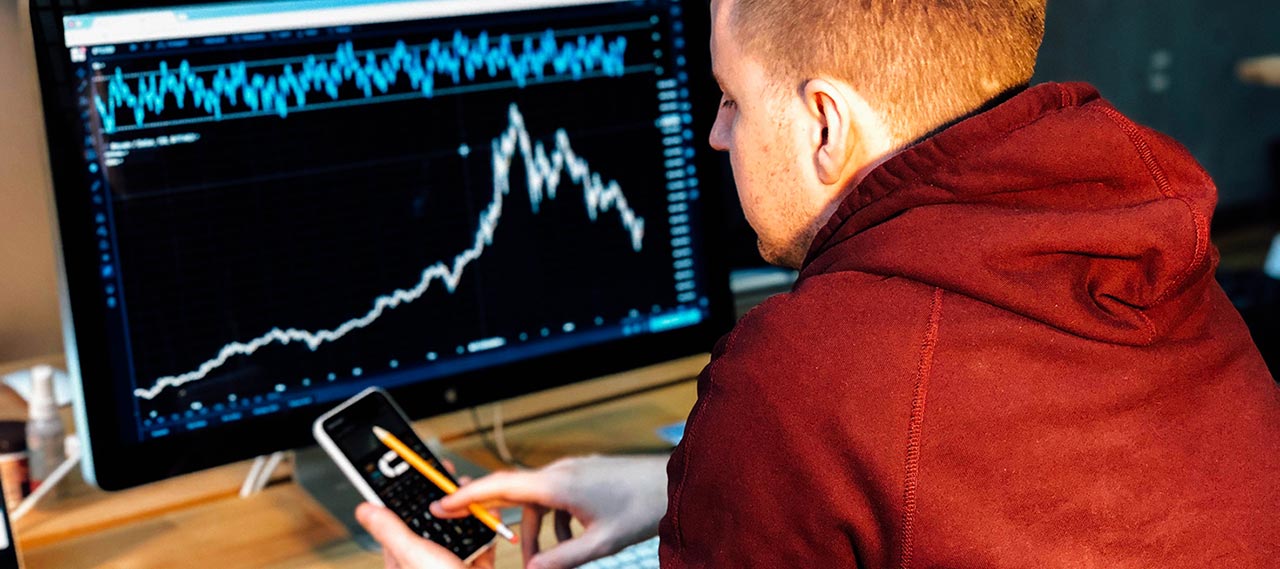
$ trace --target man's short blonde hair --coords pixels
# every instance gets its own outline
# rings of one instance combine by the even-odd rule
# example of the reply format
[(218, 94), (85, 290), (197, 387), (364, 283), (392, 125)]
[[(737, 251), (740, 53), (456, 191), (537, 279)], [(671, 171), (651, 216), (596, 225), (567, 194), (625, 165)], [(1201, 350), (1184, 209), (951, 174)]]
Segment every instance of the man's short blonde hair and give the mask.
[(886, 125), (904, 145), (940, 126), (975, 109), (999, 93), (1030, 81), (1044, 33), (1046, 0), (737, 0), (731, 19), (735, 37), (746, 38), (742, 46), (763, 63), (769, 73), (789, 86), (824, 74), (850, 83), (884, 114)]

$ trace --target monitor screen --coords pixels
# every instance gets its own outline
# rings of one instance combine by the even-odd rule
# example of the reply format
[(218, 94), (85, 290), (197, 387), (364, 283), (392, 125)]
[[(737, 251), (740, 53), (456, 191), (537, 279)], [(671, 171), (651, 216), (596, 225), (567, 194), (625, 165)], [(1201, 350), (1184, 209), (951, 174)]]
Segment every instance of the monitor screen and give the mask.
[(80, 422), (88, 438), (87, 473), (105, 488), (123, 487), (306, 442), (310, 418), (371, 384), (392, 389), (413, 415), (442, 412), (709, 349), (728, 321), (727, 284), (714, 256), (717, 168), (704, 144), (714, 93), (706, 86), (706, 5), (672, 0), (276, 0), (190, 4), (100, 2), (69, 13), (53, 6), (35, 9), (47, 113), (63, 259), (70, 368), (80, 382)]

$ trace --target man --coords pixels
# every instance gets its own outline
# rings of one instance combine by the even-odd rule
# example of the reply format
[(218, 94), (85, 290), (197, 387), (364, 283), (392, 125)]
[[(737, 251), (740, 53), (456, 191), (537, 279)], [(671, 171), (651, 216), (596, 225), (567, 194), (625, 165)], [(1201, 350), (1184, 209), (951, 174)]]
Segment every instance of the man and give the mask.
[[(663, 567), (1272, 567), (1280, 553), (1280, 395), (1246, 329), (1213, 278), (1217, 255), (1207, 235), (1216, 192), (1207, 175), (1177, 143), (1129, 121), (1084, 84), (1027, 87), (1043, 31), (1044, 0), (865, 0), (713, 0), (712, 60), (725, 95), (710, 143), (730, 153), (744, 209), (766, 260), (802, 270), (793, 292), (773, 298), (747, 316), (714, 348), (684, 440), (662, 472), (663, 459), (574, 458), (536, 472), (495, 474), (432, 506), (437, 515), (463, 515), (467, 502), (526, 505), (525, 534), (533, 536), (547, 511), (554, 511), (560, 545), (540, 553), (535, 539), (525, 539), (529, 567), (570, 567), (660, 532)], [(357, 515), (386, 546), (390, 567), (446, 567), (456, 563), (381, 509), (363, 505)], [(567, 532), (570, 516), (587, 527), (576, 539)]]

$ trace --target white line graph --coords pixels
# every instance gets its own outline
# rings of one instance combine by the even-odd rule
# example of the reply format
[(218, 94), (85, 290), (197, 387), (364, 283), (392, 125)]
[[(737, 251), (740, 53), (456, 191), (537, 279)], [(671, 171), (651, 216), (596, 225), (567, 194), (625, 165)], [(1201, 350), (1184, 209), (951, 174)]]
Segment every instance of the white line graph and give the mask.
[(633, 249), (637, 252), (642, 250), (645, 222), (630, 207), (621, 187), (616, 181), (605, 182), (572, 148), (568, 134), (563, 128), (555, 132), (555, 145), (549, 152), (541, 142), (534, 142), (526, 127), (523, 115), (513, 102), (508, 109), (509, 125), (505, 131), (492, 141), (493, 192), (491, 203), (482, 211), (472, 246), (454, 257), (452, 262), (440, 261), (424, 269), (418, 282), (410, 288), (397, 290), (375, 298), (371, 310), (330, 329), (316, 331), (277, 327), (247, 342), (232, 342), (221, 348), (216, 356), (200, 364), (196, 369), (177, 375), (161, 377), (150, 387), (134, 389), (135, 397), (152, 400), (165, 390), (201, 380), (236, 357), (251, 355), (260, 349), (275, 344), (303, 343), (312, 351), (372, 324), (388, 311), (420, 299), (438, 279), (451, 294), (457, 289), (469, 265), (480, 258), (492, 243), (503, 214), (506, 198), (510, 192), (510, 172), (513, 161), (518, 154), (526, 166), (528, 191), (533, 212), (537, 214), (543, 200), (554, 200), (565, 172), (571, 182), (582, 187), (588, 217), (595, 223), (602, 212), (617, 211), (624, 229), (628, 232)]

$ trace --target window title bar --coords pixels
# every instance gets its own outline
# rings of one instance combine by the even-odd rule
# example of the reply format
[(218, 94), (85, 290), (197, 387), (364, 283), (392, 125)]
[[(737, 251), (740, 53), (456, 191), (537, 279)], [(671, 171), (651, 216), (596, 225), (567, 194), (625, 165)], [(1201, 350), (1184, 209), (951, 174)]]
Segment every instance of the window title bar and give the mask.
[(190, 38), (234, 34), (278, 31), (350, 25), (372, 24), (495, 13), (614, 3), (628, 0), (314, 0), (310, 1), (254, 2), (115, 12), (70, 16), (64, 18), (66, 46), (71, 47)]

